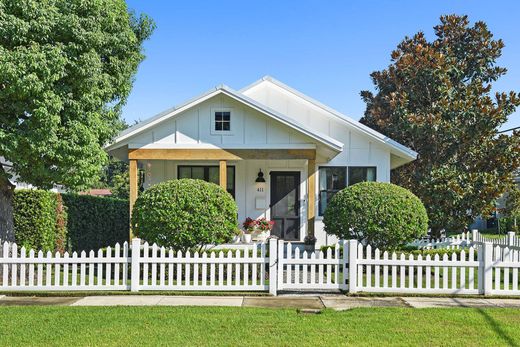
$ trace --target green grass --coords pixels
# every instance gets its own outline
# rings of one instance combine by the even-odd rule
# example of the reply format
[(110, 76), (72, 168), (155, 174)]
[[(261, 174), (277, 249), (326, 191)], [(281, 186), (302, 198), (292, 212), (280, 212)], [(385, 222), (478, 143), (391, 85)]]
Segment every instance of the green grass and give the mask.
[(379, 344), (400, 346), (431, 345), (438, 346), (457, 345), (468, 346), (520, 345), (520, 311), (512, 309), (447, 309), (369, 308), (339, 312), (325, 311), (321, 314), (299, 314), (296, 310), (241, 308), (187, 307), (4, 307), (0, 309), (0, 346), (68, 346), (153, 346), (157, 345), (202, 346), (330, 346), (345, 345), (366, 346)]
[(488, 239), (501, 239), (503, 238), (508, 235), (504, 233), (501, 234), (493, 233), (482, 233), (481, 235)]

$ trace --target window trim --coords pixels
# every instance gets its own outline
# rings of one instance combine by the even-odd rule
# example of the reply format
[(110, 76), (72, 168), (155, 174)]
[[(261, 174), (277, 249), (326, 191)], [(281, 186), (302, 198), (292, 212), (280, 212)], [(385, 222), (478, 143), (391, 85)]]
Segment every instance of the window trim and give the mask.
[[(197, 167), (204, 168), (204, 181), (209, 182), (209, 169), (210, 167), (215, 168), (219, 168), (219, 166), (217, 165), (188, 165), (182, 164), (184, 165), (177, 165), (177, 179), (180, 179), (180, 172), (181, 168), (190, 168)], [(233, 186), (231, 192), (226, 189), (235, 199), (236, 191), (236, 167), (233, 165), (228, 165), (227, 168), (229, 168), (233, 170), (233, 180), (232, 184)]]
[(325, 190), (321, 190), (319, 186), (320, 178), (320, 171), (321, 169), (332, 168), (344, 168), (345, 170), (345, 187), (347, 187), (351, 185), (349, 184), (350, 178), (350, 169), (353, 168), (363, 168), (367, 169), (370, 168), (374, 168), (375, 172), (375, 176), (374, 178), (377, 183), (377, 166), (362, 166), (358, 165), (352, 166), (340, 166), (337, 165), (333, 166), (319, 166), (318, 169), (318, 185), (317, 183), (318, 191), (318, 217), (323, 217), (324, 213), (324, 211), (322, 212), (320, 208), (321, 208), (321, 192), (335, 191), (326, 189)]
[[(211, 116), (210, 114), (211, 119), (210, 132), (213, 135), (234, 135), (234, 127), (233, 122), (234, 124), (233, 117), (234, 119), (233, 112), (233, 108), (225, 107), (221, 107), (223, 108), (211, 108)], [(217, 130), (215, 129), (216, 125), (216, 112), (229, 112), (230, 116), (229, 125), (230, 123), (230, 129), (228, 130)]]
[(374, 181), (377, 182), (377, 166), (362, 166), (356, 165), (358, 166), (348, 166), (347, 169), (347, 186), (350, 186), (350, 169), (353, 168), (361, 168), (366, 169), (373, 168), (375, 172), (375, 174)]
[(329, 168), (332, 169), (334, 168), (345, 169), (345, 187), (349, 186), (348, 185), (348, 166), (319, 166), (318, 169), (318, 185), (317, 183), (318, 189), (318, 216), (322, 218), (324, 214), (324, 210), (322, 213), (321, 208), (321, 193), (323, 192), (336, 191), (340, 191), (338, 190), (330, 189), (321, 190), (319, 186), (320, 180), (320, 170)]

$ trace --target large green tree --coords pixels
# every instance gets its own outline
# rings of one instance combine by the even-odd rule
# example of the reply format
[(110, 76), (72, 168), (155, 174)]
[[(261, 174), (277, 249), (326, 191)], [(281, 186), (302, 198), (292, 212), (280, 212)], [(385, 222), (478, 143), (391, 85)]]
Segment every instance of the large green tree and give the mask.
[(73, 190), (89, 187), (97, 180), (101, 167), (108, 160), (103, 147), (121, 126), (120, 111), (131, 89), (134, 75), (143, 57), (142, 43), (150, 36), (154, 26), (152, 21), (146, 16), (142, 15), (138, 18), (129, 11), (124, 0), (0, 0), (0, 156), (12, 163), (12, 171), (0, 164), (0, 239), (13, 239), (12, 209), (11, 204), (13, 191), (12, 172), (17, 172), (18, 180), (30, 183), (41, 188), (63, 185)]
[(429, 42), (422, 32), (405, 38), (391, 54), (391, 63), (386, 69), (370, 74), (377, 92), (362, 91), (361, 96), (367, 105), (365, 114), (361, 121), (365, 124), (414, 149), (419, 154), (417, 160), (392, 172), (392, 181), (413, 191), (426, 205), (432, 230), (437, 233), (442, 229), (454, 230), (466, 227), (475, 216), (489, 213), (495, 200), (511, 185), (513, 173), (520, 165), (520, 137), (517, 131), (509, 135), (498, 133), (498, 129), (504, 124), (520, 103), (520, 95), (513, 92), (491, 94), (492, 84), (506, 73), (506, 69), (495, 64), (505, 44), (500, 40), (495, 40), (484, 22), (477, 22), (471, 26), (466, 16), (449, 15), (440, 17), (440, 24), (434, 27), (435, 39)]

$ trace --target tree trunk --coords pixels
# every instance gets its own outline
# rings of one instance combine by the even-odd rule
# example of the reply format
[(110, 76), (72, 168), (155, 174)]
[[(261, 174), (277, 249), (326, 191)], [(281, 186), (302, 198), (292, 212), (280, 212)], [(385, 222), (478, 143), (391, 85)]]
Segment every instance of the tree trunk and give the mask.
[(0, 166), (0, 240), (3, 241), (15, 242), (14, 233), (14, 223), (13, 206), (14, 186), (8, 179), (6, 174), (1, 165)]

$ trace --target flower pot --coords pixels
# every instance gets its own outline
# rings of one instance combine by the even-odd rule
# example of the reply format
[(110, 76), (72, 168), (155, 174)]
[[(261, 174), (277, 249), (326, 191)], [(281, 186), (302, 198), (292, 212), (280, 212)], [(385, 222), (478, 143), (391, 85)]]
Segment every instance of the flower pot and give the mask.
[(265, 242), (270, 235), (270, 231), (268, 230), (266, 231), (255, 231), (253, 235), (253, 240), (263, 242)]
[(315, 244), (305, 244), (304, 246), (304, 250), (308, 253), (316, 252), (315, 251)]
[(243, 234), (242, 237), (242, 242), (245, 243), (251, 243), (252, 237), (252, 235), (250, 234)]
[(232, 240), (232, 243), (235, 244), (240, 242), (241, 240), (241, 235), (235, 235)]

